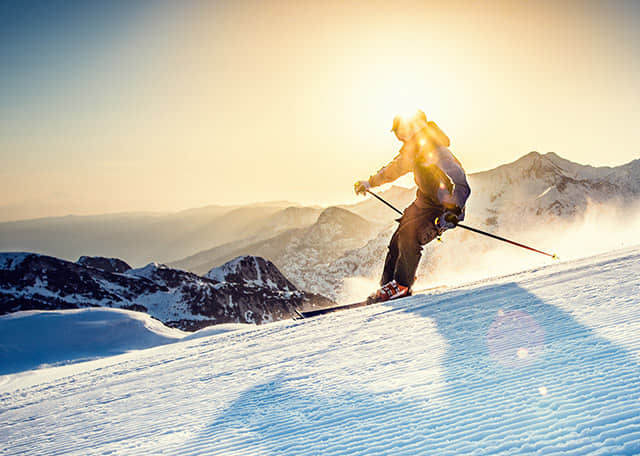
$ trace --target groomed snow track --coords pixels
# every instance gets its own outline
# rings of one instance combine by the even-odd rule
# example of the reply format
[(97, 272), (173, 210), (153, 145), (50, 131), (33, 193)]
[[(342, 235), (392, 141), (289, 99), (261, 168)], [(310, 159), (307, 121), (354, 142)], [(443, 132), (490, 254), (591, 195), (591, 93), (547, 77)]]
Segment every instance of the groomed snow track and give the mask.
[(569, 262), (457, 288), (299, 321), (288, 321), (182, 342), (75, 365), (0, 377), (0, 454), (13, 455), (171, 454), (176, 455), (336, 455), (464, 455), (485, 454), (580, 455), (640, 455), (640, 248)]

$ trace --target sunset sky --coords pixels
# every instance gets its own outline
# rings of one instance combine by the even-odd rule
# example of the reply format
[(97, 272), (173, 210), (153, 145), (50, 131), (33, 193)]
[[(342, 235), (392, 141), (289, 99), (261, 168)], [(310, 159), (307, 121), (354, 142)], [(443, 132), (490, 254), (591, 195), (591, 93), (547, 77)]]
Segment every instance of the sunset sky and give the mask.
[(356, 201), (352, 183), (369, 176), (394, 156), (400, 144), (389, 130), (395, 114), (420, 108), (451, 137), (452, 150), (471, 173), (514, 160), (530, 151), (553, 152), (582, 164), (616, 166), (640, 157), (640, 2), (634, 1), (304, 1), (54, 1), (11, 0), (0, 2), (0, 221), (54, 215), (136, 211), (170, 211), (213, 204), (231, 204), (278, 200), (323, 205)]

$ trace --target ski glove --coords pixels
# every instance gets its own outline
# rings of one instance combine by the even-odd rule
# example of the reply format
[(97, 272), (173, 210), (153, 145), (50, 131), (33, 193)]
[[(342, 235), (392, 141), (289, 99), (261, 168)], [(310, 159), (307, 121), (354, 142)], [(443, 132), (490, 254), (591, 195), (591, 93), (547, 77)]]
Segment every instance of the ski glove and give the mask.
[(370, 183), (366, 180), (362, 180), (357, 182), (354, 184), (354, 190), (356, 194), (364, 196), (371, 187)]
[(452, 211), (446, 211), (440, 216), (436, 218), (435, 223), (436, 226), (440, 232), (444, 232), (445, 230), (455, 228), (460, 220), (460, 216)]

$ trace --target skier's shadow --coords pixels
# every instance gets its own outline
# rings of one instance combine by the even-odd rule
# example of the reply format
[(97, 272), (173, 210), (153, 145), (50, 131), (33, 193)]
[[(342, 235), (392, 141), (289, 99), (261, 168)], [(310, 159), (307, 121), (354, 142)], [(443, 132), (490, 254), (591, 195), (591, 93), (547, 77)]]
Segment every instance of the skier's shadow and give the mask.
[[(343, 389), (331, 392), (300, 388), (300, 378), (274, 372), (271, 381), (248, 388), (212, 423), (203, 430), (187, 447), (205, 449), (208, 454), (228, 454), (239, 448), (255, 454), (358, 454), (370, 452), (381, 454), (396, 452), (411, 454), (468, 454), (480, 448), (491, 454), (582, 449), (593, 451), (609, 448), (616, 454), (640, 454), (640, 443), (637, 434), (640, 424), (640, 366), (632, 353), (595, 333), (555, 306), (548, 304), (514, 283), (466, 291), (449, 292), (427, 298), (414, 298), (382, 306), (368, 318), (377, 323), (399, 313), (410, 313), (412, 325), (407, 331), (433, 330), (434, 323), (443, 341), (443, 353), (440, 357), (441, 387), (424, 388), (416, 395), (411, 387), (379, 392), (366, 389), (367, 378), (359, 378), (359, 385), (345, 384)], [(396, 366), (385, 374), (391, 384), (406, 372), (412, 371), (423, 359), (394, 359), (394, 354), (407, 339), (391, 334), (375, 342), (378, 350)], [(355, 357), (352, 361), (354, 369), (367, 365), (358, 375), (366, 377), (384, 366)], [(425, 378), (412, 378), (412, 384), (433, 384), (432, 370), (425, 370)], [(432, 354), (423, 352), (424, 358), (434, 360)]]

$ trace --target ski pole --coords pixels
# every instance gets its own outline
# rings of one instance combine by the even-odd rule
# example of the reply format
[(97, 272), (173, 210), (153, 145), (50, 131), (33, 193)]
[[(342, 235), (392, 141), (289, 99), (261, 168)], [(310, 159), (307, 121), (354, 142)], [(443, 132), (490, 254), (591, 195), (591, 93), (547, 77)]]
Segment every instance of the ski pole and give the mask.
[[(558, 259), (558, 255), (548, 253), (516, 242), (469, 226), (458, 223), (456, 226), (466, 229), (470, 231), (490, 237), (497, 240), (503, 241), (510, 244), (535, 252), (548, 256), (554, 259)], [(403, 213), (398, 209), (382, 198), (368, 189), (367, 192), (392, 209), (401, 214)]]
[(398, 209), (382, 198), (375, 193), (371, 192), (368, 188), (367, 191), (366, 189), (367, 193), (368, 193), (376, 198), (383, 203), (389, 207), (394, 210), (401, 215), (403, 215), (403, 212)]
[(548, 256), (554, 259), (559, 259), (557, 255), (548, 253), (519, 243), (487, 232), (485, 232), (475, 228), (458, 223), (456, 226), (466, 229), (470, 231), (490, 237), (495, 239), (500, 240), (519, 247)]

